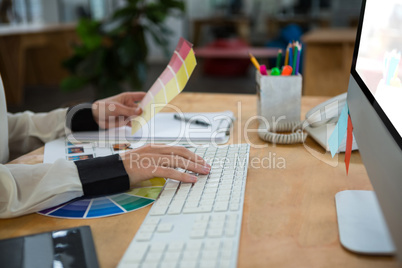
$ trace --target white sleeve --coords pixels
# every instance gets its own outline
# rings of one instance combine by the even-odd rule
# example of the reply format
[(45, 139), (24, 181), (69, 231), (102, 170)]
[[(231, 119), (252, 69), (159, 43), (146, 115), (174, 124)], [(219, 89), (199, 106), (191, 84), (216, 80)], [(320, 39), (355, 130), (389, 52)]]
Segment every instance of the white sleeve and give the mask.
[(72, 162), (63, 159), (59, 159), (54, 164), (42, 164), (30, 165), (18, 164), (0, 165), (0, 218), (7, 218), (14, 217), (42, 210), (68, 201), (83, 195), (82, 185), (79, 177), (76, 165)]
[(35, 113), (28, 111), (22, 113), (12, 114), (8, 113), (7, 116), (8, 120), (9, 138), (9, 146), (11, 153), (18, 154), (23, 154), (33, 150), (41, 146), (46, 142), (65, 135), (65, 124), (67, 108), (62, 109), (57, 109), (47, 113)]

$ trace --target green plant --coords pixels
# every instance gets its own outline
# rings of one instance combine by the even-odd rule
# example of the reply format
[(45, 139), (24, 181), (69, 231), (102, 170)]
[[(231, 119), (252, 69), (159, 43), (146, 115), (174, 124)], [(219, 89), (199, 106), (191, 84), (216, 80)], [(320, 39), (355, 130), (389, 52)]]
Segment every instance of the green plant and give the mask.
[(106, 97), (123, 91), (124, 85), (128, 85), (132, 90), (140, 90), (146, 77), (146, 60), (148, 52), (145, 34), (149, 33), (153, 41), (163, 49), (167, 55), (168, 36), (173, 32), (164, 24), (166, 17), (173, 12), (184, 12), (184, 2), (177, 0), (156, 0), (152, 1), (142, 0), (126, 0), (126, 5), (115, 11), (111, 18), (101, 22), (88, 19), (80, 19), (77, 28), (77, 33), (82, 42), (73, 46), (74, 54), (63, 62), (63, 66), (72, 74), (61, 82), (61, 88), (66, 91), (76, 90), (92, 84), (97, 92), (98, 97)]

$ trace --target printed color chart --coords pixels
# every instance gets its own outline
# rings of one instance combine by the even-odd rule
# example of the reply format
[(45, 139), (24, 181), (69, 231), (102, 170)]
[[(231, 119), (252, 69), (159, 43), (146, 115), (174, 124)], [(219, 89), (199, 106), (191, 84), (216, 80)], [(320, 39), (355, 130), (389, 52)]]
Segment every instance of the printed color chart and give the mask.
[(37, 213), (44, 215), (61, 218), (83, 219), (104, 217), (116, 215), (133, 211), (151, 204), (157, 198), (165, 183), (165, 179), (161, 178), (155, 178), (139, 184), (127, 192), (119, 194), (94, 198), (87, 198), (77, 199), (49, 209), (43, 210)]
[[(149, 205), (155, 201), (162, 189), (166, 180), (162, 178), (155, 178), (140, 183), (136, 185), (130, 190), (124, 193), (113, 195), (91, 198), (81, 198), (73, 200), (55, 207), (38, 212), (40, 214), (53, 217), (79, 219), (90, 218), (96, 218), (117, 215), (136, 210), (145, 206)], [(96, 142), (81, 142), (73, 143), (65, 138), (61, 138), (45, 144), (44, 163), (52, 163), (58, 159), (63, 158), (70, 161), (74, 161), (111, 155), (121, 153), (130, 149), (135, 148), (135, 144), (127, 143), (105, 144), (102, 146)]]
[(132, 134), (136, 133), (143, 126), (154, 116), (159, 112), (175, 97), (183, 90), (189, 79), (196, 65), (196, 61), (193, 49), (192, 48), (192, 44), (181, 37), (167, 67), (157, 79), (149, 90), (144, 98), (140, 103), (143, 113), (132, 121)]

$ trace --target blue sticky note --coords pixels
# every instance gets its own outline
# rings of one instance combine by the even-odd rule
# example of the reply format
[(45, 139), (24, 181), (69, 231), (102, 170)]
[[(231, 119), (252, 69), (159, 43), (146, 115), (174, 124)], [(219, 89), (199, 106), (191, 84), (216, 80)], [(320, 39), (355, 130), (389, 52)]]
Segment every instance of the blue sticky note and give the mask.
[(328, 144), (331, 152), (332, 157), (334, 157), (337, 152), (340, 145), (346, 134), (347, 130), (348, 115), (349, 113), (347, 102), (346, 102), (339, 117), (338, 122), (333, 132), (329, 138), (328, 140)]

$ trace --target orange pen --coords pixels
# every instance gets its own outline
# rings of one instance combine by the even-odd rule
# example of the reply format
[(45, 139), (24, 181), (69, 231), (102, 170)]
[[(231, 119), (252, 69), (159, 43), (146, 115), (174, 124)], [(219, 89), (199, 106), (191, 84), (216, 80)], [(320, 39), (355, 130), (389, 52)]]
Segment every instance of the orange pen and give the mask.
[(292, 66), (288, 65), (285, 65), (282, 70), (282, 71), (281, 75), (284, 76), (290, 76), (292, 74), (293, 70)]

